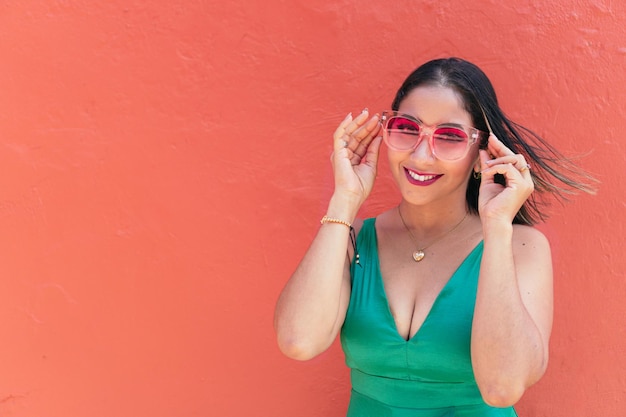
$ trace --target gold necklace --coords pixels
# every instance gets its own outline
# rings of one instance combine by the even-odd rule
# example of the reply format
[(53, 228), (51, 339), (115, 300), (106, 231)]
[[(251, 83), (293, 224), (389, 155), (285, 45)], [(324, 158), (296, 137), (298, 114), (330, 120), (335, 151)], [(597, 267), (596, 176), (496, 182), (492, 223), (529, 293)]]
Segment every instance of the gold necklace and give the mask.
[[(437, 239), (428, 245), (424, 247), (413, 252), (413, 260), (416, 262), (420, 262), (425, 256), (425, 250), (433, 245), (449, 234), (461, 225), (466, 218), (468, 213), (466, 212), (464, 217), (455, 226), (445, 233), (437, 238)], [(399, 205), (397, 208), (398, 212), (400, 218), (402, 223), (408, 232), (414, 244), (417, 246), (416, 240), (413, 234), (407, 225), (402, 216)]]

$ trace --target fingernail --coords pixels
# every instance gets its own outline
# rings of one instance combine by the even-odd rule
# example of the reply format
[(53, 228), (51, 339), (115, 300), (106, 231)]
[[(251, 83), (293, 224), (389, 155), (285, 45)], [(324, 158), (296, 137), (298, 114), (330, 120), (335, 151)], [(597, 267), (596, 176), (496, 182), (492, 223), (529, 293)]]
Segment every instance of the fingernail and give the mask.
[(364, 113), (368, 112), (368, 108), (364, 108), (362, 111), (362, 113)]

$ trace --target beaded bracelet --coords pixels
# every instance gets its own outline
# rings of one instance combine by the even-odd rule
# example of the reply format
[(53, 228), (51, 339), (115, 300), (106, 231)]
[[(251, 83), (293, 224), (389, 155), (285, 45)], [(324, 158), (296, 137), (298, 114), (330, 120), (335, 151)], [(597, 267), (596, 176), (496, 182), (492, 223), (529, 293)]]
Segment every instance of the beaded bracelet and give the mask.
[(335, 223), (342, 224), (348, 227), (348, 228), (352, 229), (352, 225), (348, 222), (340, 219), (328, 217), (326, 214), (320, 221), (321, 224), (330, 223)]
[(320, 220), (320, 224), (331, 223), (341, 224), (348, 227), (350, 231), (350, 240), (354, 251), (355, 257), (355, 263), (360, 266), (360, 256), (358, 253), (356, 243), (356, 236), (355, 231), (350, 222), (339, 219), (330, 217), (326, 215)]

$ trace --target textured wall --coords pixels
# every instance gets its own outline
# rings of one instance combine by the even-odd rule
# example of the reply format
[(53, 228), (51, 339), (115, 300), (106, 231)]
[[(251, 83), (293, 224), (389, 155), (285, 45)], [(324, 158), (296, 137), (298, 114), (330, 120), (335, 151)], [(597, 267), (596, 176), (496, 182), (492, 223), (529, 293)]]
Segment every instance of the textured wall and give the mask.
[[(328, 160), (331, 132), (348, 111), (387, 108), (398, 84), (418, 64), (435, 57), (458, 55), (476, 62), (491, 76), (507, 114), (538, 131), (567, 153), (588, 154), (580, 163), (603, 181), (597, 197), (583, 196), (563, 207), (556, 206), (552, 220), (543, 227), (554, 246), (556, 305), (551, 362), (547, 376), (526, 394), (518, 408), (522, 416), (618, 416), (626, 414), (626, 323), (623, 241), (625, 219), (624, 187), (625, 143), (620, 134), (626, 114), (626, 3), (606, 0), (552, 2), (548, 0), (502, 2), (493, 0), (407, 1), (385, 5), (379, 1), (272, 0), (249, 2), (180, 0), (87, 2), (89, 1), (4, 1), (0, 6), (0, 282), (0, 415), (21, 417), (136, 416), (343, 416), (350, 386), (338, 345), (307, 364), (282, 358), (275, 345), (271, 318), (276, 297), (314, 234), (333, 186)], [(361, 214), (368, 217), (399, 199), (383, 166), (374, 194)]]

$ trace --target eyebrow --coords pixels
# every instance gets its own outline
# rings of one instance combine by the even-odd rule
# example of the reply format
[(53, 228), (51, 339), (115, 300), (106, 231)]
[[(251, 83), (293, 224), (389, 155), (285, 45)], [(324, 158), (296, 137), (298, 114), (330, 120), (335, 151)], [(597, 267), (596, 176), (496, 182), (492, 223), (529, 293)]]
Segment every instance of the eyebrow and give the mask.
[[(471, 125), (467, 125), (460, 123), (449, 122), (445, 122), (443, 123), (439, 123), (433, 126), (436, 127), (441, 126), (462, 127), (472, 127)], [(420, 118), (407, 113), (400, 113), (400, 114), (411, 117), (413, 119), (421, 123), (422, 124), (427, 125)]]

